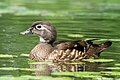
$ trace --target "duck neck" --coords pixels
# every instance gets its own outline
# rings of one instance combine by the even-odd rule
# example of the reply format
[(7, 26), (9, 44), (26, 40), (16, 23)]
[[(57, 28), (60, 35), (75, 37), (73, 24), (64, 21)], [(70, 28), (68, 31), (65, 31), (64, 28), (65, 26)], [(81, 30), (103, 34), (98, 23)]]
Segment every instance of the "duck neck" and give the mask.
[(40, 43), (46, 43), (46, 40), (42, 37), (40, 35), (39, 39), (40, 37)]
[(52, 45), (54, 41), (53, 42), (49, 40), (47, 40), (40, 36), (40, 40), (39, 43), (46, 43)]

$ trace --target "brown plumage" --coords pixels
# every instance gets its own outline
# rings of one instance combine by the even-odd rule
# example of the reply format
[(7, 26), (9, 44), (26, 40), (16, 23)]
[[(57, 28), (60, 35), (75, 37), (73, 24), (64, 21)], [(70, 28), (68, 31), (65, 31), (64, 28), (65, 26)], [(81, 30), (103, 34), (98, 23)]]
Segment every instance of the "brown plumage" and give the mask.
[(57, 43), (55, 42), (56, 40), (57, 33), (55, 27), (51, 24), (49, 22), (45, 22), (37, 21), (32, 24), (30, 28), (23, 32), (20, 33), (23, 34), (32, 34), (30, 33), (38, 35), (40, 38), (40, 43), (38, 44), (31, 50), (30, 55), (30, 59), (37, 61), (78, 61), (84, 58), (84, 59), (87, 58), (97, 58), (99, 57), (101, 52), (108, 48), (110, 45), (111, 47), (112, 42), (111, 41), (107, 41), (103, 43), (99, 44), (93, 44), (93, 41), (95, 40), (86, 40), (70, 41)]

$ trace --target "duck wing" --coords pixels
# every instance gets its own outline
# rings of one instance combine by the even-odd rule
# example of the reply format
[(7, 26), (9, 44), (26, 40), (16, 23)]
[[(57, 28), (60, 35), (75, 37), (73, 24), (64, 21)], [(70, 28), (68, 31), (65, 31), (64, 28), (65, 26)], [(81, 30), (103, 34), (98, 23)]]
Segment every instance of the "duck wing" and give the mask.
[(62, 61), (71, 61), (72, 60), (73, 61), (79, 59), (80, 59), (80, 56), (82, 59), (82, 55), (87, 52), (88, 49), (90, 45), (92, 45), (93, 42), (89, 40), (88, 41), (82, 40), (78, 40), (80, 41), (76, 41), (62, 42), (54, 45), (54, 49), (48, 58), (51, 60)]
[(95, 40), (80, 40), (78, 41), (64, 42), (56, 44), (55, 46), (54, 44), (54, 50), (50, 54), (48, 58), (49, 60), (60, 61), (76, 61), (86, 58), (97, 58), (99, 57), (101, 52), (102, 52), (110, 46), (111, 46), (112, 42), (111, 41), (107, 41), (103, 43), (99, 44), (93, 44), (93, 41)]

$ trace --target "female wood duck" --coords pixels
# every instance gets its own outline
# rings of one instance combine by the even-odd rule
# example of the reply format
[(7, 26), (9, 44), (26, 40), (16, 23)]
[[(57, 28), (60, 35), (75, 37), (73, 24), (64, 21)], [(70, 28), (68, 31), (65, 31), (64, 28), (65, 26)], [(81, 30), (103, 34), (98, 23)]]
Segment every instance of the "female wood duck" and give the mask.
[(40, 42), (31, 50), (29, 58), (36, 61), (78, 61), (82, 59), (89, 58), (97, 58), (99, 57), (101, 52), (108, 48), (110, 45), (111, 47), (112, 42), (111, 41), (107, 41), (101, 44), (93, 44), (93, 40), (84, 40), (72, 41), (57, 43), (55, 42), (56, 40), (57, 33), (55, 27), (51, 24), (48, 22), (37, 21), (33, 23), (30, 28), (25, 31), (20, 33), (21, 34), (25, 35), (26, 34), (35, 34), (39, 36), (40, 38)]

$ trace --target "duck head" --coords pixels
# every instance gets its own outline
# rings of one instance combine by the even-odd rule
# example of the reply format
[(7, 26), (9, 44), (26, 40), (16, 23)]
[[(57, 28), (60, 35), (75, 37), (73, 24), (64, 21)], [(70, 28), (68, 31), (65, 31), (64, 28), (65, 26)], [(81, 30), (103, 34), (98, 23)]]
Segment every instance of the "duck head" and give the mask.
[(34, 34), (40, 37), (40, 42), (48, 43), (52, 44), (56, 39), (57, 34), (56, 30), (54, 26), (48, 22), (37, 21), (35, 22), (31, 25), (31, 27), (24, 31), (19, 34), (25, 35), (28, 34)]

